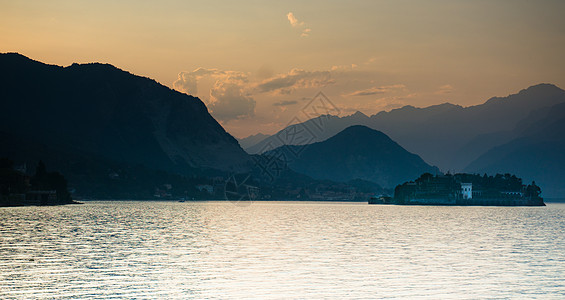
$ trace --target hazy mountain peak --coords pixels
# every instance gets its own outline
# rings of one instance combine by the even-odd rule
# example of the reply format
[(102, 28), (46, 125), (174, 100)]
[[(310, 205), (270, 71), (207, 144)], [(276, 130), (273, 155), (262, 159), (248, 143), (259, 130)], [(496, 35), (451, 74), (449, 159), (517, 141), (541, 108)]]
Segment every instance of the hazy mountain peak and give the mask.
[(264, 134), (260, 132), (259, 133), (250, 135), (246, 137), (239, 139), (237, 140), (241, 140), (250, 138), (265, 137), (270, 136), (265, 134)]
[(460, 105), (453, 104), (451, 103), (445, 102), (445, 103), (434, 105), (427, 107), (427, 109), (440, 110), (446, 110), (453, 109), (464, 108)]
[(412, 111), (421, 109), (422, 108), (418, 108), (412, 105), (406, 105), (399, 108), (393, 109), (389, 112), (400, 111)]
[(288, 158), (289, 166), (294, 170), (318, 179), (327, 179), (344, 182), (354, 179), (361, 179), (374, 182), (384, 187), (390, 188), (425, 172), (437, 173), (438, 169), (427, 164), (418, 156), (408, 152), (382, 132), (360, 125), (355, 125), (346, 128), (334, 136), (324, 141), (315, 143), (308, 146), (286, 146), (267, 152), (267, 155), (281, 156)]
[(565, 95), (565, 91), (558, 87), (552, 84), (544, 83), (534, 85), (520, 91), (518, 93), (509, 95), (505, 97), (493, 97), (486, 101), (483, 105), (491, 105), (506, 102), (513, 102), (525, 104), (533, 104), (542, 100), (547, 102), (551, 104), (556, 104), (560, 100), (554, 101), (558, 97), (562, 97)]
[(462, 109), (462, 106), (446, 102), (441, 104), (433, 105), (425, 107), (417, 107), (410, 105), (406, 105), (399, 108), (393, 109), (389, 111), (382, 111), (370, 117), (381, 116), (391, 114), (391, 115), (400, 114), (414, 113), (427, 112), (425, 113), (434, 112), (432, 113), (446, 112), (455, 109)]
[(519, 94), (522, 93), (545, 92), (557, 92), (561, 93), (565, 92), (564, 90), (551, 83), (539, 83), (541, 84), (534, 85), (520, 91)]
[(356, 112), (348, 116), (342, 117), (344, 118), (348, 117), (359, 118), (364, 118), (362, 119), (368, 118), (368, 116), (362, 112), (358, 111), (356, 111)]
[(376, 136), (380, 137), (384, 137), (389, 138), (385, 134), (380, 131), (373, 129), (363, 125), (354, 125), (349, 127), (348, 127), (343, 130), (330, 139), (336, 139), (344, 137), (357, 137), (361, 136), (366, 138), (368, 137), (372, 137)]

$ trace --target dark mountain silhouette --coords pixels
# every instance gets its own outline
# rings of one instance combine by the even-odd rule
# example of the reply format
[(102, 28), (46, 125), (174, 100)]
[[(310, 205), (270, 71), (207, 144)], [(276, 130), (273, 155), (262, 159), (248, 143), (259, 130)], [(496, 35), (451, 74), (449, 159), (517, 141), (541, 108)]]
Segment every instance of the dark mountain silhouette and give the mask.
[(323, 141), (335, 135), (346, 128), (355, 125), (367, 125), (370, 119), (364, 114), (359, 111), (349, 116), (340, 117), (329, 115), (323, 115), (319, 117), (311, 119), (305, 122), (291, 125), (253, 145), (248, 147), (243, 147), (249, 154), (260, 154), (274, 149), (283, 145), (300, 145), (313, 143)]
[(64, 175), (77, 198), (116, 199), (176, 199), (180, 198), (201, 199), (225, 199), (228, 179), (236, 175), (251, 180), (239, 186), (244, 194), (259, 190), (259, 196), (265, 199), (304, 199), (323, 200), (332, 195), (331, 199), (366, 200), (370, 194), (384, 190), (378, 185), (357, 180), (347, 183), (316, 180), (288, 169), (270, 171), (272, 160), (261, 156), (249, 156), (239, 145), (210, 115), (204, 104), (199, 99), (172, 90), (150, 79), (133, 75), (106, 64), (74, 64), (68, 67), (49, 65), (29, 59), (20, 54), (0, 54), (0, 158), (9, 158), (25, 169), (25, 162), (28, 167), (24, 173), (30, 174), (40, 160)]
[(416, 177), (425, 172), (438, 173), (438, 169), (427, 164), (418, 156), (407, 151), (383, 133), (364, 126), (356, 125), (347, 128), (336, 135), (324, 141), (304, 146), (283, 146), (268, 152), (264, 155), (274, 156), (286, 161), (291, 169), (318, 179), (326, 179), (344, 182), (355, 179), (361, 179), (374, 182), (385, 188), (391, 188), (398, 184)]
[[(538, 84), (506, 97), (494, 97), (480, 105), (464, 107), (447, 103), (423, 108), (408, 106), (386, 112), (381, 112), (368, 118), (355, 114), (351, 116), (340, 117), (324, 115), (286, 128), (256, 145), (245, 149), (251, 153), (261, 153), (276, 148), (283, 144), (305, 144), (324, 140), (351, 125), (364, 125), (383, 132), (411, 152), (418, 154), (427, 162), (446, 170), (459, 171), (488, 150), (509, 141), (513, 138), (512, 130), (534, 111), (552, 106), (559, 103), (565, 103), (565, 91), (551, 84)], [(299, 130), (304, 137), (287, 139), (288, 134)], [(314, 135), (314, 139), (309, 138)]]
[(139, 165), (175, 173), (189, 175), (201, 169), (238, 170), (246, 167), (249, 157), (239, 146), (236, 140), (226, 132), (210, 115), (205, 105), (197, 98), (174, 91), (150, 79), (134, 75), (107, 64), (75, 64), (65, 67), (44, 64), (14, 53), (0, 54), (0, 131), (19, 140), (45, 145), (61, 152), (74, 153), (132, 165)]
[(563, 185), (565, 177), (565, 103), (556, 105), (532, 112), (528, 118), (518, 124), (508, 135), (512, 137), (510, 141), (489, 150), (464, 169), (469, 172), (484, 173), (508, 172), (515, 173), (519, 176), (523, 177), (526, 182), (533, 180), (540, 186), (546, 197), (557, 197), (562, 198), (565, 192)]

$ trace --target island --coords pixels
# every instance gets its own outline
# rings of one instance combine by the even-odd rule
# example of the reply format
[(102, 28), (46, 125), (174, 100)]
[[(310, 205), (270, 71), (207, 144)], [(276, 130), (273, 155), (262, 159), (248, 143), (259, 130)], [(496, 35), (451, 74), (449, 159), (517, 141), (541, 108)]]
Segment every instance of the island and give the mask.
[(394, 197), (373, 197), (369, 200), (369, 204), (427, 205), (487, 206), (546, 206), (541, 195), (541, 188), (533, 182), (528, 185), (522, 184), (522, 179), (510, 174), (497, 174), (493, 176), (461, 173), (457, 174), (433, 175), (429, 173), (424, 173), (416, 180), (403, 183), (395, 188)]

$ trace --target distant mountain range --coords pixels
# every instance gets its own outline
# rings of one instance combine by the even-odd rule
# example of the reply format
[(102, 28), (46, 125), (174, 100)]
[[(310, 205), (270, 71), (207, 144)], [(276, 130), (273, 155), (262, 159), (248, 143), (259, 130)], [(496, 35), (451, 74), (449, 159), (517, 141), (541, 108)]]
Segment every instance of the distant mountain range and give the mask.
[(565, 102), (565, 91), (551, 84), (538, 84), (506, 97), (494, 97), (480, 105), (464, 107), (447, 103), (423, 108), (407, 106), (387, 112), (382, 112), (369, 117), (359, 112), (349, 116), (340, 117), (325, 115), (298, 124), (294, 124), (263, 140), (256, 145), (248, 147), (246, 151), (253, 153), (261, 153), (270, 151), (284, 144), (299, 145), (324, 141), (338, 132), (352, 125), (363, 125), (383, 132), (408, 151), (420, 155), (426, 162), (437, 166), (445, 172), (465, 172), (515, 173), (526, 180), (537, 179), (547, 195), (554, 197), (562, 196), (565, 192), (561, 187), (565, 166), (560, 150), (565, 140), (562, 134), (565, 128), (559, 120), (562, 115), (562, 106)]
[(364, 125), (369, 126), (370, 120), (365, 114), (358, 112), (352, 115), (344, 117), (325, 115), (312, 119), (302, 123), (290, 125), (272, 136), (263, 137), (259, 142), (252, 146), (246, 147), (242, 146), (249, 154), (260, 154), (274, 149), (283, 145), (295, 145), (308, 144), (323, 141), (335, 135), (348, 127), (355, 125)]
[[(464, 107), (447, 103), (423, 108), (407, 106), (387, 112), (381, 112), (370, 117), (358, 112), (352, 115), (341, 117), (324, 115), (299, 124), (294, 124), (263, 140), (256, 145), (243, 148), (250, 153), (262, 153), (273, 149), (283, 144), (302, 144), (322, 141), (334, 135), (338, 132), (352, 125), (363, 125), (383, 132), (409, 151), (418, 154), (427, 162), (445, 171), (461, 171), (470, 163), (491, 148), (504, 144), (512, 139), (512, 130), (522, 121), (528, 118), (531, 112), (565, 102), (565, 91), (551, 84), (540, 84), (523, 90), (516, 94), (501, 98), (495, 97), (480, 105)], [(303, 138), (286, 139), (287, 133), (302, 132)]]
[(286, 162), (291, 169), (318, 179), (327, 179), (342, 182), (358, 179), (374, 182), (385, 188), (393, 188), (398, 184), (416, 178), (421, 174), (426, 172), (437, 174), (440, 170), (427, 164), (417, 155), (408, 152), (383, 133), (364, 126), (357, 125), (348, 127), (334, 136), (324, 141), (306, 145), (282, 146), (266, 153), (267, 156), (274, 156)]
[(445, 104), (421, 109), (406, 107), (388, 112), (383, 112), (371, 117), (371, 127), (382, 130), (408, 150), (418, 154), (429, 163), (436, 165), (445, 171), (460, 171), (479, 156), (493, 147), (503, 144), (511, 138), (510, 132), (522, 121), (528, 118), (531, 112), (565, 102), (565, 92), (554, 85), (546, 84), (540, 84), (521, 91), (517, 94), (502, 98), (496, 97), (490, 99), (483, 104), (464, 108), (450, 104)]
[(242, 170), (251, 159), (240, 147), (235, 139), (225, 131), (209, 113), (206, 107), (199, 99), (170, 89), (150, 79), (134, 75), (107, 64), (95, 63), (62, 67), (41, 63), (15, 53), (0, 54), (0, 131), (20, 139), (63, 149), (67, 152), (88, 154), (101, 158), (131, 164), (140, 164), (149, 167), (189, 175), (197, 169)]

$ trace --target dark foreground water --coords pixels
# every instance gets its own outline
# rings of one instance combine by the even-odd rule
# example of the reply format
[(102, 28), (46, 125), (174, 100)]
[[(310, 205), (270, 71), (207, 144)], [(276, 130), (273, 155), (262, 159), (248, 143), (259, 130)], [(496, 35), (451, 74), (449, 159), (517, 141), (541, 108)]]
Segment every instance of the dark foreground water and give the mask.
[(448, 207), (378, 206), (356, 203), (255, 202), (248, 206), (238, 206), (228, 202), (90, 202), (79, 206), (0, 208), (0, 299), (105, 298), (165, 299), (210, 298), (422, 298), (437, 299), (518, 298), (565, 299), (565, 204), (550, 204), (546, 207)]

